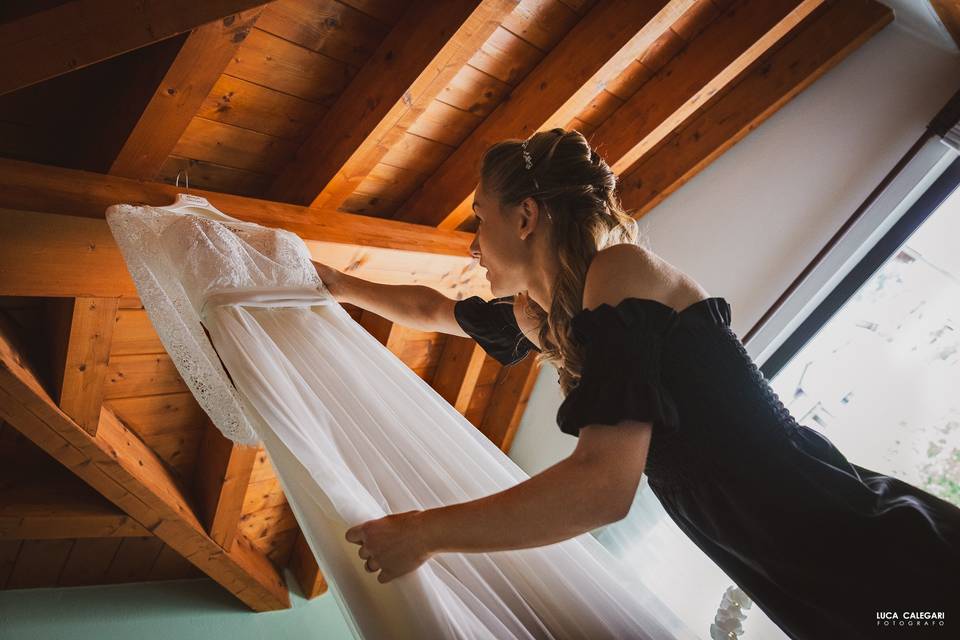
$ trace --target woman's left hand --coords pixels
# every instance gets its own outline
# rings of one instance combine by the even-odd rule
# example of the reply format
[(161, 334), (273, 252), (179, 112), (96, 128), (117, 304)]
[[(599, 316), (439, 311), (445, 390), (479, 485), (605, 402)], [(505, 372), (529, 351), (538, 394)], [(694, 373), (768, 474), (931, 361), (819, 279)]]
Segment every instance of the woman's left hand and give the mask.
[(416, 569), (433, 554), (425, 540), (422, 518), (423, 511), (415, 510), (396, 514), (392, 514), (351, 527), (345, 534), (346, 540), (360, 545), (358, 555), (364, 560), (367, 572), (381, 571), (377, 578), (379, 582), (384, 583)]

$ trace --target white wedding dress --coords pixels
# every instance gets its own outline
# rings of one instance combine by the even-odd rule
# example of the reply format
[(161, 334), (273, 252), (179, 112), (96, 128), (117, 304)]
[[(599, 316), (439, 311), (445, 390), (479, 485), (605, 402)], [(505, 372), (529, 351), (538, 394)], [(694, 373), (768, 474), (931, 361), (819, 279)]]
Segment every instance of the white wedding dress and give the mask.
[(347, 623), (358, 638), (691, 638), (695, 636), (648, 590), (629, 575), (594, 537), (588, 534), (543, 547), (485, 553), (437, 553), (416, 570), (383, 584), (365, 570), (356, 545), (344, 539), (348, 527), (389, 514), (467, 501), (507, 489), (529, 476), (401, 361), (351, 318), (322, 285), (303, 240), (291, 232), (236, 220), (120, 203), (109, 208), (106, 216), (152, 324), (188, 387), (216, 426), (229, 438), (241, 444), (264, 444), (295, 515)]

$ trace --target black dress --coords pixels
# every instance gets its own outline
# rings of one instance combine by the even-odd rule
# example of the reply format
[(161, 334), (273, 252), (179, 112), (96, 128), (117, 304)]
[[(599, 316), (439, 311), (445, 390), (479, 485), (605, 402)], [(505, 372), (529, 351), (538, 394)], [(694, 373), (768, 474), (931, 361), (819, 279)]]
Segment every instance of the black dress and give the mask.
[[(725, 298), (710, 297), (679, 311), (654, 300), (637, 298), (578, 312), (570, 322), (574, 338), (585, 347), (581, 383), (566, 396), (557, 413), (558, 428), (575, 437), (586, 424), (612, 424), (627, 419), (654, 423), (645, 472), (651, 488), (677, 525), (792, 638), (815, 639), (891, 637), (960, 638), (960, 508), (900, 480), (854, 465), (821, 434), (795, 422), (730, 328), (731, 310)], [(495, 305), (475, 296), (455, 305), (459, 325), (493, 356), (506, 365), (515, 362), (537, 347), (520, 333), (511, 305)]]

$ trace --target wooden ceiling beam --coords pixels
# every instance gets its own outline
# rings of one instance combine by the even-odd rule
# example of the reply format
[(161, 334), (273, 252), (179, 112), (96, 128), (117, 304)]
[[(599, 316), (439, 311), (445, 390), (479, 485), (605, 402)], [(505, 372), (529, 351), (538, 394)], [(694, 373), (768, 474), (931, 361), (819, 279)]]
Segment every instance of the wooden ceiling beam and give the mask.
[(733, 87), (685, 125), (669, 140), (626, 170), (620, 181), (620, 201), (636, 218), (644, 215), (720, 155), (758, 126), (781, 107), (893, 20), (890, 8), (872, 0), (845, 0), (824, 5), (771, 51)]
[(433, 380), (433, 388), (463, 415), (467, 414), (485, 359), (485, 353), (476, 341), (471, 338), (449, 335), (446, 339)]
[(494, 389), (489, 400), (479, 429), (505, 453), (509, 451), (523, 415), (538, 374), (540, 367), (534, 354), (530, 354), (522, 360), (501, 368), (498, 374)]
[(395, 219), (454, 230), (465, 218), (466, 207), (458, 209), (476, 187), (480, 158), (490, 145), (505, 138), (529, 136), (539, 130), (564, 126), (596, 97), (606, 82), (618, 76), (679, 18), (693, 4), (694, 0), (639, 2), (628, 0), (598, 2), (520, 83), (511, 93), (510, 98), (502, 103), (467, 137), (430, 178), (425, 181), (398, 210)]
[(182, 135), (262, 12), (262, 5), (234, 15), (228, 15), (196, 28), (190, 33), (110, 167), (109, 174), (137, 179), (152, 180), (158, 175), (164, 162), (171, 153)]
[(0, 96), (8, 93), (151, 44), (265, 3), (265, 0), (207, 0), (200, 2), (189, 0), (157, 0), (145, 3), (130, 2), (126, 0), (72, 0), (0, 25), (0, 60), (17, 62), (5, 64), (4, 73), (0, 75)]
[(311, 599), (323, 594), (328, 590), (328, 586), (315, 558), (306, 541), (304, 535), (301, 530), (298, 534), (292, 550), (289, 566), (307, 599)]
[(956, 0), (930, 0), (931, 5), (958, 47), (960, 49), (960, 1)]
[(743, 0), (732, 5), (718, 18), (712, 22), (684, 49), (676, 55), (590, 135), (589, 140), (615, 172), (619, 174), (656, 146), (680, 125), (708, 103), (756, 62), (758, 58), (822, 4), (824, 0)]
[(0, 296), (109, 298), (134, 297), (138, 295), (132, 279), (105, 221), (69, 216), (0, 209), (0, 235), (3, 239), (3, 249), (0, 253)]
[(58, 329), (54, 344), (53, 368), (58, 404), (77, 424), (91, 435), (95, 435), (99, 423), (101, 407), (103, 403), (113, 332), (116, 321), (119, 298), (78, 297), (64, 300), (57, 311), (63, 318), (63, 326)]
[(516, 5), (514, 0), (458, 0), (441, 2), (412, 2), (400, 20), (318, 124), (287, 169), (281, 172), (268, 191), (270, 199), (319, 208), (337, 208), (354, 190), (390, 148), (388, 136), (402, 120), (423, 112), (432, 100), (441, 93), (450, 80), (477, 51)]
[(230, 550), (238, 534), (244, 500), (258, 452), (258, 448), (237, 445), (226, 438), (213, 424), (208, 421), (201, 446), (199, 458), (202, 462), (197, 469), (194, 481), (195, 494), (198, 499), (198, 512), (211, 538), (224, 549)]
[(0, 489), (0, 540), (30, 540), (151, 536), (150, 531), (77, 479), (76, 484), (52, 483), (41, 478), (31, 477), (31, 483)]
[[(4, 237), (4, 251), (0, 253), (0, 295), (48, 296), (133, 297), (137, 294), (110, 232), (103, 219), (106, 208), (114, 203), (141, 203), (159, 206), (171, 203), (179, 190), (173, 186), (0, 158), (0, 237)], [(208, 198), (215, 206), (239, 218), (292, 231), (304, 239), (314, 259), (357, 276), (379, 282), (424, 284), (454, 297), (489, 293), (489, 283), (469, 256), (470, 233), (425, 228), (418, 225), (328, 210), (308, 220), (305, 207), (205, 191), (191, 192)]]
[[(473, 237), (471, 233), (425, 228), (419, 225), (324, 209), (320, 211), (294, 205), (228, 194), (192, 189), (191, 193), (207, 198), (216, 207), (234, 217), (264, 225), (284, 228), (295, 233), (305, 240), (423, 253), (455, 256), (469, 262), (469, 245)], [(183, 189), (163, 183), (149, 182), (0, 158), (0, 208), (104, 219), (107, 206), (118, 203), (134, 203), (162, 206), (170, 204)]]
[[(4, 240), (4, 251), (0, 251), (0, 295), (15, 296), (89, 297), (137, 297), (137, 291), (105, 220), (0, 208), (0, 235)], [(489, 294), (489, 284), (468, 258), (452, 255), (405, 251), (314, 240), (305, 240), (313, 259), (365, 279), (391, 284), (421, 284), (444, 292), (451, 297)], [(376, 219), (366, 219), (376, 225)]]
[(404, 328), (401, 326), (383, 317), (368, 310), (363, 310), (359, 320), (359, 324), (380, 342), (384, 346), (399, 357), (402, 351)]
[(288, 608), (290, 604), (285, 584), (268, 559), (242, 538), (227, 552), (207, 535), (173, 477), (154, 452), (104, 407), (96, 435), (91, 436), (57, 407), (13, 345), (7, 328), (0, 330), (0, 417), (94, 488), (148, 530), (256, 611)]

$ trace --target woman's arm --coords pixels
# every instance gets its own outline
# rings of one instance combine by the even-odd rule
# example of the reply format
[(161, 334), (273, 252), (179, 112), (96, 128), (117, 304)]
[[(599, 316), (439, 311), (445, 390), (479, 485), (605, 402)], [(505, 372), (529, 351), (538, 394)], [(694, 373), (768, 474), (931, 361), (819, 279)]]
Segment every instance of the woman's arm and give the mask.
[(581, 430), (576, 450), (567, 458), (519, 484), (503, 491), (471, 501), (422, 511), (418, 514), (424, 545), (429, 553), (446, 552), (483, 552), (543, 546), (567, 539), (625, 517), (632, 503), (645, 465), (651, 432), (651, 423), (625, 421), (617, 425), (591, 425)]
[(352, 304), (381, 316), (404, 326), (424, 331), (433, 331), (462, 336), (467, 336), (454, 317), (453, 308), (456, 301), (427, 286), (419, 285), (394, 285), (371, 282), (339, 271), (321, 263), (312, 261), (320, 278), (337, 301)]
[[(566, 459), (521, 483), (504, 491), (472, 501), (423, 511), (418, 516), (424, 523), (424, 544), (429, 551), (480, 552), (539, 546), (563, 540), (625, 517), (634, 498), (646, 461), (652, 429), (651, 423), (625, 420), (616, 425), (590, 425), (580, 429), (576, 451)], [(583, 307), (592, 309), (604, 303), (613, 305), (630, 295), (649, 297), (659, 295), (659, 282), (647, 256), (638, 246), (620, 245), (599, 252), (588, 269), (583, 296)], [(636, 274), (636, 278), (620, 278), (623, 273)]]

